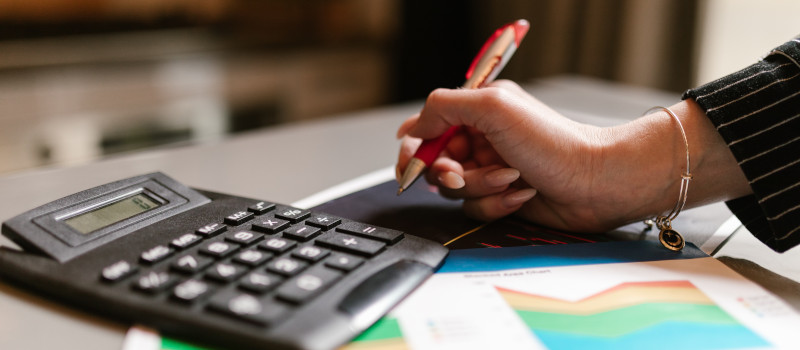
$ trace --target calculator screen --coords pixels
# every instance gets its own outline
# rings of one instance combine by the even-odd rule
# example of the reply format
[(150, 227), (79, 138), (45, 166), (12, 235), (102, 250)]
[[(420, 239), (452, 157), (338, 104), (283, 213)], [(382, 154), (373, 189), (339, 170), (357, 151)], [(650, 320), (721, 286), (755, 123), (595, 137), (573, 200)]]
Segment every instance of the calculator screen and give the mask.
[(130, 196), (93, 210), (72, 217), (63, 221), (68, 225), (79, 232), (85, 235), (100, 229), (156, 208), (162, 205), (162, 204), (143, 193)]

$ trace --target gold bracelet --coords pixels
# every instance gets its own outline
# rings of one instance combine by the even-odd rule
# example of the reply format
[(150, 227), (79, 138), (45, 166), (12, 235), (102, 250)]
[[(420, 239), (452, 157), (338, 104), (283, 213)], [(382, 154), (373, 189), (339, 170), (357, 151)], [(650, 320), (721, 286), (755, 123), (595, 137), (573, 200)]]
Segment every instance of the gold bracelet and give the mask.
[(650, 109), (644, 113), (645, 115), (658, 110), (663, 110), (673, 118), (678, 124), (684, 143), (686, 151), (686, 170), (681, 175), (681, 181), (678, 201), (669, 214), (665, 215), (660, 215), (651, 221), (660, 229), (659, 240), (666, 248), (675, 251), (680, 251), (685, 245), (685, 241), (679, 232), (675, 231), (672, 227), (672, 222), (680, 213), (686, 203), (689, 183), (692, 178), (690, 170), (690, 157), (688, 140), (683, 126), (680, 120), (676, 114), (668, 108), (657, 106)]

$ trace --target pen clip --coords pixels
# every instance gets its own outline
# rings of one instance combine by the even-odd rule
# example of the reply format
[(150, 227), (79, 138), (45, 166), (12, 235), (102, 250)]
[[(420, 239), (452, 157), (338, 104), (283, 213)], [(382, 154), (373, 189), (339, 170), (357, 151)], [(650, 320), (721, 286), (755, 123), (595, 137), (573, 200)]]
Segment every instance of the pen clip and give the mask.
[(465, 88), (475, 88), (483, 86), (485, 83), (494, 79), (505, 65), (513, 54), (526, 34), (529, 28), (529, 23), (525, 20), (518, 20), (497, 29), (494, 33), (484, 44), (479, 52), (473, 60), (466, 74), (467, 81), (464, 85)]

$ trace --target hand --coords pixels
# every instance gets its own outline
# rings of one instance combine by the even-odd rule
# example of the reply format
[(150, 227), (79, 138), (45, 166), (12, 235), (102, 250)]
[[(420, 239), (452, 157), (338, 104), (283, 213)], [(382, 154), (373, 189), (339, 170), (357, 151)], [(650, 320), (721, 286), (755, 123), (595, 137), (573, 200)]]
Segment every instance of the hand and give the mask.
[[(603, 232), (623, 224), (669, 211), (677, 201), (680, 176), (685, 166), (685, 148), (677, 125), (666, 113), (660, 112), (615, 128), (598, 128), (569, 120), (540, 102), (510, 81), (498, 81), (485, 88), (473, 90), (436, 90), (430, 94), (422, 111), (404, 122), (397, 133), (403, 138), (397, 169), (403, 171), (422, 139), (434, 138), (453, 125), (465, 125), (463, 133), (453, 138), (446, 150), (433, 164), (426, 175), (427, 181), (439, 187), (441, 194), (453, 198), (463, 198), (465, 212), (479, 219), (491, 220), (513, 213), (543, 225), (571, 231)], [(697, 106), (688, 100), (672, 107), (681, 117), (695, 151), (692, 171), (695, 175), (689, 194), (690, 204), (737, 195), (749, 191), (744, 177), (719, 136)], [(713, 177), (720, 171), (734, 171), (722, 175), (729, 180), (721, 181)], [(697, 180), (698, 171), (713, 176)], [(698, 189), (698, 181), (707, 185)]]

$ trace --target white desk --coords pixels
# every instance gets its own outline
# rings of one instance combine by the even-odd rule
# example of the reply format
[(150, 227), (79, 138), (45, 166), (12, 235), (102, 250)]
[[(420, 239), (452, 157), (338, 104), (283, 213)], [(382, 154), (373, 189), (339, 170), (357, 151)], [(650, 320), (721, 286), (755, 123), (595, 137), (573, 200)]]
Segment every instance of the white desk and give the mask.
[[(213, 144), (192, 145), (128, 154), (79, 166), (38, 169), (0, 177), (0, 190), (4, 200), (0, 202), (0, 220), (5, 220), (22, 212), (66, 195), (118, 179), (154, 171), (161, 171), (183, 183), (193, 187), (285, 203), (291, 203), (334, 185), (394, 163), (399, 142), (393, 138), (397, 127), (406, 118), (420, 109), (422, 101), (413, 103), (354, 113), (317, 121), (278, 127), (239, 136)], [(127, 326), (89, 315), (28, 294), (12, 286), (0, 282), (0, 349), (120, 349)], [(537, 97), (568, 116), (581, 121), (601, 125), (611, 125), (636, 117), (653, 105), (670, 105), (679, 99), (678, 95), (616, 85), (578, 78), (566, 77), (535, 82), (529, 88)], [(724, 256), (743, 257), (762, 265), (781, 275), (800, 281), (800, 250), (796, 249), (782, 255), (776, 254), (750, 239), (748, 232), (738, 232), (721, 252)], [(767, 276), (766, 286), (776, 289), (786, 300), (800, 293), (797, 284), (780, 276), (761, 273), (741, 261), (726, 260), (754, 277)], [(800, 309), (800, 298), (794, 297), (793, 304)], [(0, 245), (10, 245), (6, 238), (0, 237)]]

